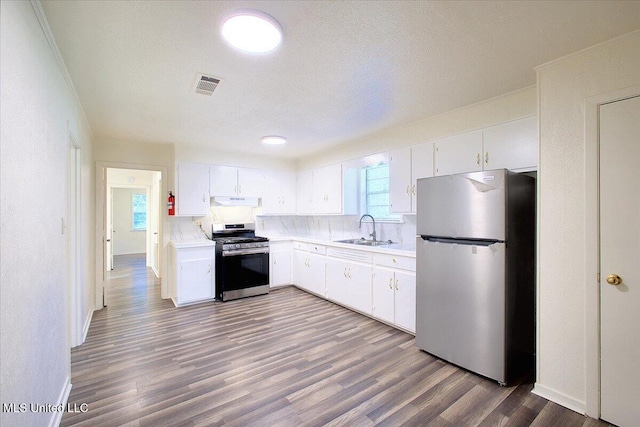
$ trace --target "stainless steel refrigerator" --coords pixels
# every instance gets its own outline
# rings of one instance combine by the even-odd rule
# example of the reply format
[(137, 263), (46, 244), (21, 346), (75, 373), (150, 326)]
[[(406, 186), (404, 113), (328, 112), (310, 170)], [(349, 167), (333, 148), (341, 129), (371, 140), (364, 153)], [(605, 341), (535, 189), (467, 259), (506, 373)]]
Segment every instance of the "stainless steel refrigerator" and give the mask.
[(535, 178), (501, 169), (496, 170), (419, 179), (417, 183), (417, 281), (416, 344), (420, 349), (459, 366), (504, 384), (511, 383), (526, 371), (533, 368), (534, 347), (535, 213)]

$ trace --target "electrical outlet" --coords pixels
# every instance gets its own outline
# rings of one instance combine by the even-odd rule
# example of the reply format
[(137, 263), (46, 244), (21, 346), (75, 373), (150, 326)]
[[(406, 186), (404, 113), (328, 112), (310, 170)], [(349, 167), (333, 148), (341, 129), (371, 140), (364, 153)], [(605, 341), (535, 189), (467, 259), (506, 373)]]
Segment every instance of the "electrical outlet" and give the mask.
[(196, 224), (198, 227), (202, 227), (202, 221), (196, 221)]

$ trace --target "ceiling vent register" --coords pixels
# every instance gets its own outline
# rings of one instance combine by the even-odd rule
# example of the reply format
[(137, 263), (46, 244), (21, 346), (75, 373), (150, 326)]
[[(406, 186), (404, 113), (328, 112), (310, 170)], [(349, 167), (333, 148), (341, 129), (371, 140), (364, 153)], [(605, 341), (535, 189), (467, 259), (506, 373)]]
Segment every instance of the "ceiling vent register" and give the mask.
[(196, 83), (195, 88), (195, 92), (201, 94), (211, 96), (219, 83), (220, 83), (220, 79), (213, 77), (201, 74), (199, 74)]

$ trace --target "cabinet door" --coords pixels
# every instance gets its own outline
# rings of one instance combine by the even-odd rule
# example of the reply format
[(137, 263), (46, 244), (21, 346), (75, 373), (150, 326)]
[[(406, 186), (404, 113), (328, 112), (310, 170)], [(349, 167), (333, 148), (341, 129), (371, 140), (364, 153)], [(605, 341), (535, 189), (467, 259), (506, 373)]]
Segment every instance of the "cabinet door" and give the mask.
[(324, 297), (326, 296), (325, 279), (325, 265), (326, 261), (324, 256), (309, 253), (307, 256), (307, 265), (306, 278), (308, 285), (308, 290)]
[(308, 289), (308, 285), (306, 276), (308, 268), (307, 265), (307, 251), (294, 250), (293, 253), (292, 276), (292, 280), (293, 284), (302, 288)]
[(384, 269), (375, 268), (374, 270), (372, 288), (372, 312), (373, 316), (389, 323), (394, 323), (394, 309), (395, 279), (393, 271)]
[(435, 174), (436, 176), (468, 172), (481, 171), (483, 163), (483, 144), (482, 131), (473, 131), (440, 139), (434, 142), (435, 152)]
[(285, 214), (296, 214), (296, 174), (292, 172), (283, 172), (279, 174), (280, 188), (280, 196), (282, 199), (281, 209), (280, 213)]
[(176, 214), (180, 216), (199, 216), (208, 215), (210, 208), (209, 183), (209, 169), (208, 165), (183, 163), (178, 165), (177, 176)]
[(434, 175), (433, 143), (426, 143), (415, 146), (411, 148), (411, 180), (412, 184), (411, 189), (411, 198), (412, 196), (411, 204), (412, 212), (416, 212), (417, 198), (416, 200), (417, 192), (417, 180), (422, 178), (433, 177)]
[(238, 168), (238, 180), (237, 195), (243, 197), (263, 197), (265, 182), (265, 173), (263, 170), (243, 168)]
[(326, 263), (326, 297), (331, 300), (339, 303), (347, 305), (348, 299), (346, 287), (347, 287), (347, 263), (341, 260), (331, 258), (327, 258)]
[(312, 194), (313, 187), (312, 182), (312, 171), (303, 171), (298, 173), (297, 178), (297, 214), (308, 214), (313, 213)]
[(265, 172), (265, 186), (262, 198), (262, 209), (264, 214), (296, 214), (296, 174), (292, 172), (270, 171)]
[(416, 277), (415, 273), (407, 272), (402, 272), (396, 271), (394, 280), (395, 296), (395, 319), (394, 323), (403, 328), (415, 333), (416, 313)]
[(338, 214), (342, 213), (342, 168), (341, 164), (337, 164), (324, 167), (313, 171), (312, 186), (312, 197), (313, 213), (334, 214)]
[(395, 150), (389, 152), (389, 185), (390, 211), (394, 213), (402, 213), (411, 212), (411, 204), (412, 200), (411, 189), (411, 148), (408, 147)]
[(496, 169), (536, 169), (538, 160), (538, 144), (537, 117), (534, 116), (494, 126), (483, 131), (484, 151), (484, 156), (483, 161), (485, 170)]
[(356, 263), (347, 263), (346, 298), (346, 304), (351, 307), (359, 311), (370, 315), (372, 311), (372, 269), (371, 265), (360, 264)]
[(285, 252), (270, 252), (270, 259), (271, 263), (270, 270), (270, 287), (286, 285), (291, 283), (291, 269), (292, 265), (291, 261), (292, 255), (290, 250)]
[(212, 284), (212, 258), (203, 258), (199, 259), (188, 259), (180, 261), (179, 266), (179, 293), (178, 297), (179, 303), (186, 303), (200, 300), (209, 299), (214, 297), (214, 292)]
[(215, 165), (210, 167), (210, 191), (211, 197), (220, 196), (224, 196), (229, 197), (237, 195), (237, 183), (238, 179), (237, 176), (238, 172), (236, 167), (220, 166)]

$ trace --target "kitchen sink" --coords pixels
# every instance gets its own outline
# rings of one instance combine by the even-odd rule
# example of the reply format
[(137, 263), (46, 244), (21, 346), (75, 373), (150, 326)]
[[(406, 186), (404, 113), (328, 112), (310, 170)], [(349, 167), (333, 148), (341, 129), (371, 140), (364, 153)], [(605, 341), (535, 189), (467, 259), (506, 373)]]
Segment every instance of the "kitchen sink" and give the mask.
[(340, 243), (344, 243), (365, 246), (376, 246), (389, 245), (395, 243), (390, 240), (384, 241), (379, 241), (367, 240), (363, 238), (359, 238), (361, 239), (353, 239), (339, 240), (335, 242)]

